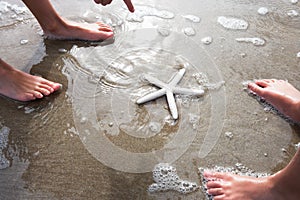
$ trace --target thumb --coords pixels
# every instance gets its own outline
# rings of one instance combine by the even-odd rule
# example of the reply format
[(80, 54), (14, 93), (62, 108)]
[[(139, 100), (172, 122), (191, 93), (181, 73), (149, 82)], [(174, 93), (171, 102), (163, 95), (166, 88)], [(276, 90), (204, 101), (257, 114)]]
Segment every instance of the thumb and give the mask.
[(131, 1), (132, 0), (124, 0), (124, 4), (125, 3), (127, 7), (130, 12), (134, 12), (134, 7)]

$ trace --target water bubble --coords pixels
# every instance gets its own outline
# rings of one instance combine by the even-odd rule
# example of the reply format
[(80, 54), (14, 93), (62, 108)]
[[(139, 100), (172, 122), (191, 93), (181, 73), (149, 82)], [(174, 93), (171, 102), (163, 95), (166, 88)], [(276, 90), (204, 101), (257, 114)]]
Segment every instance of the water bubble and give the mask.
[(11, 5), (7, 3), (8, 2), (2, 1), (0, 3), (0, 13), (5, 13), (9, 11), (9, 8), (7, 8)]
[(29, 114), (33, 112), (34, 110), (35, 112), (35, 108), (25, 107), (24, 108), (25, 112), (23, 113), (28, 114)]
[(248, 22), (245, 21), (245, 20), (234, 18), (230, 18), (222, 16), (218, 17), (218, 20), (217, 20), (219, 24), (221, 24), (224, 28), (236, 30), (246, 30), (248, 27)]
[(82, 117), (80, 121), (81, 124), (83, 124), (87, 122), (87, 118), (86, 117)]
[(199, 23), (201, 21), (200, 17), (193, 15), (184, 15), (181, 17), (184, 17), (186, 19), (192, 21), (190, 22)]
[(297, 4), (298, 2), (298, 0), (291, 0), (292, 5), (293, 4)]
[(240, 55), (243, 59), (244, 58), (248, 55), (245, 53), (240, 53)]
[(231, 132), (225, 132), (225, 136), (230, 139), (234, 138), (233, 137), (233, 133)]
[(296, 17), (300, 14), (295, 10), (289, 10), (287, 13), (288, 16), (292, 17)]
[(150, 122), (149, 125), (150, 130), (155, 133), (159, 133), (161, 130), (161, 124), (157, 122)]
[(298, 52), (297, 55), (298, 58), (300, 58), (300, 52)]
[(257, 14), (264, 15), (268, 14), (269, 11), (268, 8), (264, 7), (260, 7), (262, 8), (259, 8), (257, 12), (259, 13)]
[(285, 148), (281, 148), (281, 150), (283, 153), (287, 153), (287, 150)]
[(208, 45), (212, 43), (212, 37), (208, 36), (209, 37), (205, 37), (201, 39), (201, 42), (204, 44)]
[(10, 9), (17, 14), (25, 14), (23, 13), (27, 12), (28, 9), (25, 7), (18, 7), (20, 6), (13, 4), (15, 5), (10, 5)]
[(201, 72), (197, 73), (194, 73), (192, 76), (195, 78), (199, 85), (203, 86), (209, 83), (209, 81), (207, 75)]
[(115, 124), (112, 122), (111, 122), (107, 125), (110, 127), (111, 127)]
[(198, 115), (193, 114), (189, 114), (189, 121), (191, 124), (195, 124), (199, 122), (200, 116)]
[(196, 32), (192, 27), (187, 27), (183, 29), (184, 34), (188, 36), (193, 36), (197, 33)]
[(144, 17), (147, 16), (153, 16), (158, 17), (164, 19), (170, 19), (174, 18), (175, 14), (166, 10), (159, 10), (155, 8), (147, 6), (136, 6), (135, 11), (134, 13), (129, 13), (126, 18), (127, 21), (132, 22), (142, 22)]
[(20, 42), (21, 45), (24, 45), (28, 43), (30, 41), (26, 39), (22, 39)]
[(265, 44), (265, 40), (260, 38), (255, 37), (253, 38), (236, 38), (236, 41), (241, 42), (252, 43), (256, 46), (263, 46)]
[(67, 53), (67, 50), (63, 48), (61, 48), (57, 50), (59, 51), (57, 52), (62, 53)]

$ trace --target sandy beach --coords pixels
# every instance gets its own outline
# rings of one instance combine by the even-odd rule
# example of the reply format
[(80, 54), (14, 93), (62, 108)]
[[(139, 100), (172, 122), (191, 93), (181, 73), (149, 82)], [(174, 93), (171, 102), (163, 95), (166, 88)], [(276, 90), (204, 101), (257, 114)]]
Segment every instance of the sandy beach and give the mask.
[[(0, 54), (2, 59), (19, 69), (61, 83), (62, 90), (40, 100), (28, 102), (19, 102), (0, 96), (0, 199), (101, 199), (105, 200), (120, 199), (206, 199), (201, 189), (186, 195), (171, 191), (148, 193), (148, 187), (153, 183), (152, 170), (157, 163), (169, 163), (177, 169), (177, 173), (182, 179), (201, 184), (198, 168), (212, 168), (216, 166), (233, 167), (241, 164), (254, 172), (271, 174), (285, 167), (296, 151), (300, 132), (299, 126), (288, 122), (248, 94), (243, 83), (263, 78), (273, 78), (287, 80), (300, 90), (300, 39), (300, 2), (293, 3), (288, 0), (278, 2), (273, 0), (267, 2), (238, 0), (222, 1), (155, 1), (133, 1), (136, 7), (135, 14), (130, 14), (121, 1), (116, 1), (105, 8), (90, 1), (51, 1), (59, 13), (66, 19), (81, 22), (103, 21), (114, 28), (115, 36), (113, 41), (96, 42), (76, 41), (61, 41), (45, 39), (37, 21), (20, 0), (0, 1)], [(178, 120), (172, 119), (165, 97), (140, 105), (136, 104), (137, 99), (158, 89), (143, 79), (143, 75), (148, 74), (164, 82), (169, 81), (183, 65), (188, 67), (178, 86), (185, 88), (204, 89), (204, 95), (199, 97), (180, 95), (175, 96), (179, 116)]]

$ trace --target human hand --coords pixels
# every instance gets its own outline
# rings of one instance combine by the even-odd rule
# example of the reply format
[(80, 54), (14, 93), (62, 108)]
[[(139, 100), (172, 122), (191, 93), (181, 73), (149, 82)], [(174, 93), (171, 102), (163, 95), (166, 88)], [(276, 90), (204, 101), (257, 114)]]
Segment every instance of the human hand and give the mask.
[[(123, 0), (127, 7), (130, 12), (134, 12), (134, 7), (131, 1), (132, 0)], [(96, 2), (94, 3), (100, 4), (104, 6), (109, 4), (113, 1), (111, 0), (93, 0)]]

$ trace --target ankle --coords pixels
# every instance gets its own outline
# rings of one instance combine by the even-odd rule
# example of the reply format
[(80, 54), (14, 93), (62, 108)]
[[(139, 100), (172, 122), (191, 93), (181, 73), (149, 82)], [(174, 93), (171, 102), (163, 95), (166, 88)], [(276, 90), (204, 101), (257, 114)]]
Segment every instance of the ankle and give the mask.
[(63, 32), (66, 28), (65, 27), (67, 26), (65, 21), (62, 19), (58, 17), (59, 18), (57, 18), (50, 23), (46, 23), (42, 25), (41, 23), (41, 26), (42, 28), (45, 36), (52, 35), (60, 35), (62, 31)]
[(5, 61), (0, 58), (0, 74), (1, 78), (2, 76), (15, 70), (15, 69), (5, 62)]

